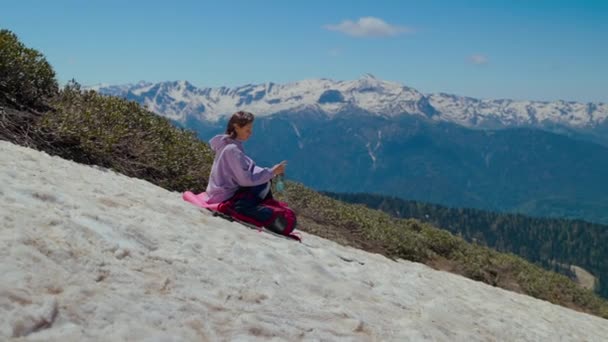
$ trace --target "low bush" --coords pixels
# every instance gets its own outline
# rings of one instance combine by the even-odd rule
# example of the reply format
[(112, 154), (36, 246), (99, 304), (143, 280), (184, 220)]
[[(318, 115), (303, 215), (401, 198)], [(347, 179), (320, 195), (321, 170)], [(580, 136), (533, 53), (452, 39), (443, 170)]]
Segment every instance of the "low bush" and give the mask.
[(43, 132), (47, 146), (46, 150), (81, 163), (100, 165), (130, 176), (144, 179), (170, 190), (181, 191), (188, 189), (201, 192), (206, 186), (213, 158), (212, 152), (207, 144), (200, 141), (193, 132), (174, 127), (168, 120), (146, 110), (137, 103), (119, 98), (103, 96), (94, 91), (83, 91), (77, 83), (71, 82), (59, 94), (52, 103), (54, 110), (46, 113), (38, 123), (38, 129)]
[(55, 72), (42, 54), (34, 49), (28, 48), (21, 42), (15, 34), (7, 30), (0, 30), (0, 99), (9, 104), (18, 105), (24, 108), (28, 108), (40, 110), (47, 108), (47, 102), (58, 92), (58, 85), (55, 79)]

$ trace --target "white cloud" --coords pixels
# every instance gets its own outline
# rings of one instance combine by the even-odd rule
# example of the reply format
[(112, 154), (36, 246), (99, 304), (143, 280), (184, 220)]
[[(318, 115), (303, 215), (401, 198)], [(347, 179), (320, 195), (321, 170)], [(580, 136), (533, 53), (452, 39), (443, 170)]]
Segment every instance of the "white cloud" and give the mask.
[(479, 54), (476, 54), (469, 56), (468, 61), (476, 65), (484, 65), (488, 63), (488, 59), (487, 56)]
[(325, 25), (324, 28), (328, 30), (341, 32), (354, 37), (381, 37), (394, 36), (407, 33), (413, 33), (412, 29), (404, 26), (392, 25), (387, 23), (381, 19), (373, 17), (361, 17), (356, 23), (350, 20), (346, 20), (338, 24), (333, 24)]

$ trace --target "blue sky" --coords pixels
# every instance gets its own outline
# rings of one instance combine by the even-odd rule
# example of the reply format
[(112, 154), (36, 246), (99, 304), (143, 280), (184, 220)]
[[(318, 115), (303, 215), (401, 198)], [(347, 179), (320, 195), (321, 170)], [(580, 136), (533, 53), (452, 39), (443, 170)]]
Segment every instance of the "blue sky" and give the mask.
[(443, 92), (482, 98), (500, 98), (608, 102), (608, 1), (523, 1), (519, 0), (503, 1), (405, 1), (288, 0), (232, 1), (65, 1), (1, 0), (0, 28), (12, 30), (26, 45), (42, 52), (55, 69), (61, 83), (73, 78), (85, 85), (101, 83), (119, 84), (152, 81), (188, 80), (198, 87), (234, 86), (267, 82), (284, 83), (309, 78), (355, 79), (366, 73), (415, 88), (423, 92)]

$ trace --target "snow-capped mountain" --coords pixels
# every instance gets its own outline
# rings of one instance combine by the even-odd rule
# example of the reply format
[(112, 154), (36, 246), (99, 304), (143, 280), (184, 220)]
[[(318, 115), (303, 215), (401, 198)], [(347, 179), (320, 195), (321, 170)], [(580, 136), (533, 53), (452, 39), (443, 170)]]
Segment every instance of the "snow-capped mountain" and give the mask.
[(317, 189), (338, 192), (370, 192), (456, 207), (516, 212), (537, 216), (579, 218), (608, 224), (605, 171), (608, 167), (608, 104), (499, 100), (484, 100), (445, 94), (424, 94), (411, 88), (365, 75), (359, 79), (349, 81), (305, 80), (288, 84), (271, 83), (230, 88), (197, 88), (186, 81), (152, 83), (96, 88), (102, 93), (120, 96), (146, 105), (148, 109), (173, 120), (176, 125), (192, 130), (204, 142), (225, 129), (225, 117), (238, 110), (249, 110), (257, 116), (256, 136), (264, 138), (250, 141), (247, 148), (260, 165), (272, 165), (278, 160), (289, 160), (289, 178)]
[(440, 93), (428, 95), (429, 101), (441, 114), (442, 119), (469, 127), (530, 125), (535, 126), (545, 124), (559, 124), (577, 128), (592, 127), (605, 121), (608, 117), (608, 104), (598, 103), (584, 103), (560, 101), (547, 102), (543, 101), (518, 101), (505, 99), (491, 100), (483, 100)]
[(218, 88), (196, 88), (187, 81), (165, 82), (155, 84), (143, 82), (133, 85), (91, 87), (101, 93), (124, 97), (140, 102), (150, 110), (177, 121), (182, 121), (188, 116), (194, 116), (207, 121), (215, 121), (238, 110), (245, 110), (253, 112), (260, 117), (288, 110), (296, 111), (312, 109), (331, 115), (341, 112), (349, 108), (358, 108), (372, 113), (391, 116), (405, 113), (421, 115), (436, 114), (424, 95), (414, 89), (394, 83), (379, 80), (367, 73), (362, 78), (352, 81), (335, 81), (327, 79), (306, 80), (283, 85), (272, 83), (249, 85), (233, 88), (222, 87)]
[(412, 88), (393, 82), (380, 80), (369, 74), (365, 74), (359, 79), (347, 81), (336, 81), (328, 79), (304, 80), (287, 84), (269, 83), (236, 87), (198, 88), (186, 81), (151, 83), (142, 81), (136, 84), (113, 86), (103, 85), (88, 87), (102, 93), (124, 97), (141, 103), (150, 110), (176, 121), (183, 122), (190, 116), (205, 121), (215, 121), (238, 110), (248, 110), (259, 116), (266, 116), (285, 111), (296, 112), (311, 110), (331, 116), (355, 110), (383, 116), (420, 115), (439, 121), (446, 121), (473, 128), (487, 128), (521, 126), (563, 125), (574, 128), (592, 128), (608, 119), (608, 103), (583, 103), (559, 101), (551, 102), (477, 99), (441, 93), (435, 94), (424, 94)]

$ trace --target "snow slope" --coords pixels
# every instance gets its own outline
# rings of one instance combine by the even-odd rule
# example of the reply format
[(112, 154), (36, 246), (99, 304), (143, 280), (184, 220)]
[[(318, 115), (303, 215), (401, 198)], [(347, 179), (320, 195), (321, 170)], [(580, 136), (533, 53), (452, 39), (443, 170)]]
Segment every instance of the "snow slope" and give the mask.
[(161, 341), (285, 340), (416, 341), (603, 341), (608, 335), (608, 321), (451, 274), (433, 270), (424, 265), (405, 261), (393, 262), (382, 256), (350, 248), (307, 234), (302, 244), (252, 230), (214, 217), (181, 200), (180, 194), (103, 169), (81, 165), (0, 140), (0, 260), (0, 340), (22, 336), (31, 341), (132, 340)]

